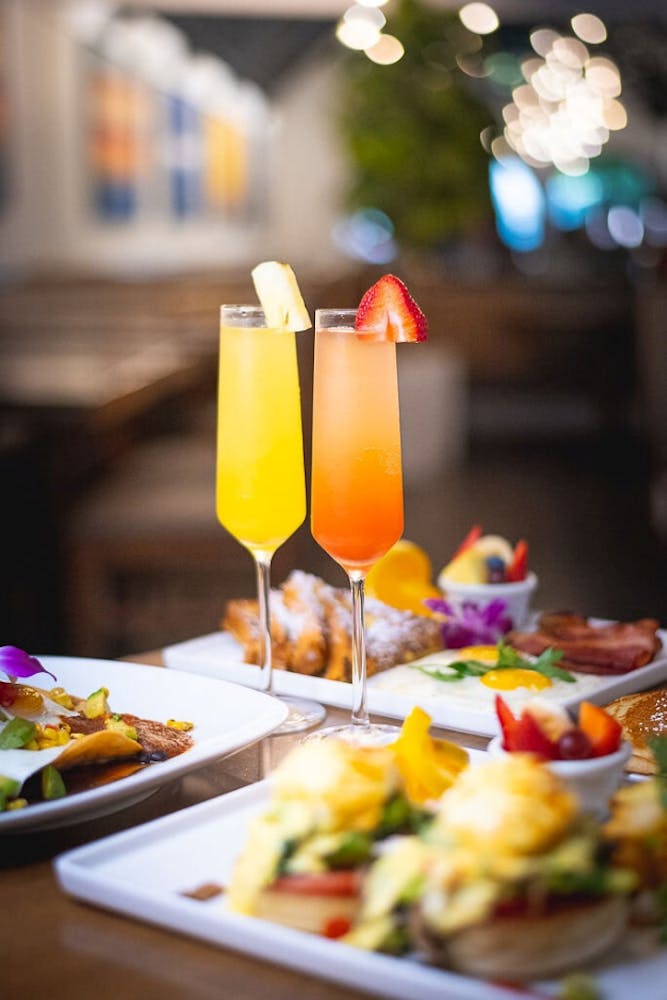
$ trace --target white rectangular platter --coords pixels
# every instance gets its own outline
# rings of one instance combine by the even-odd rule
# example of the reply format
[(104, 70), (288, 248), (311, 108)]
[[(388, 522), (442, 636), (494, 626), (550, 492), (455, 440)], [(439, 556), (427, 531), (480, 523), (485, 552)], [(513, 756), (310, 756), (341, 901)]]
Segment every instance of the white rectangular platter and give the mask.
[[(107, 909), (304, 972), (315, 977), (337, 982), (364, 993), (403, 1000), (516, 1000), (517, 993), (485, 982), (431, 967), (408, 958), (398, 958), (364, 952), (336, 942), (249, 917), (226, 912), (223, 896), (203, 902), (182, 895), (209, 881), (228, 886), (234, 861), (244, 841), (249, 820), (267, 804), (267, 782), (261, 782), (74, 850), (57, 858), (54, 864), (61, 887), (76, 898)], [(590, 970), (606, 1000), (657, 1000), (667, 981), (667, 949), (647, 951), (645, 939), (628, 937), (611, 957)], [(550, 996), (558, 992), (557, 982), (539, 984), (541, 995)]]
[[(459, 685), (442, 683), (424, 685), (423, 676), (413, 666), (396, 667), (370, 678), (368, 684), (368, 706), (371, 713), (403, 720), (414, 704), (428, 712), (435, 724), (447, 728), (484, 736), (494, 736), (498, 731), (492, 692), (472, 677)], [(258, 686), (260, 676), (258, 667), (243, 662), (241, 647), (231, 635), (221, 631), (168, 647), (164, 652), (165, 665), (175, 669), (222, 678), (252, 687)], [(663, 647), (650, 664), (623, 675), (580, 675), (576, 684), (560, 685), (560, 692), (554, 688), (551, 695), (557, 703), (573, 709), (584, 699), (603, 705), (622, 695), (646, 689), (667, 679), (667, 632), (661, 629), (658, 633)], [(290, 694), (316, 700), (327, 705), (351, 709), (352, 691), (349, 683), (275, 670), (274, 686), (277, 694)], [(501, 692), (511, 706), (515, 708), (533, 694), (524, 689), (520, 692)], [(403, 683), (406, 672), (414, 679), (414, 688)], [(435, 654), (428, 659), (435, 661), (439, 657)]]

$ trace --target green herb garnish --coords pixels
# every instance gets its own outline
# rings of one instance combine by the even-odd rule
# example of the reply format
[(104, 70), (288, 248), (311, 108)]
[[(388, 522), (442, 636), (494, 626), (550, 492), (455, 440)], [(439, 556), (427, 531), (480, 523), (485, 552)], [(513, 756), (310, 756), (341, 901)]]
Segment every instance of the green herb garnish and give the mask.
[(550, 647), (543, 651), (535, 661), (529, 661), (500, 639), (497, 644), (498, 655), (497, 663), (493, 665), (472, 659), (457, 661), (441, 665), (441, 670), (435, 662), (435, 670), (415, 662), (409, 666), (438, 681), (453, 682), (469, 677), (482, 677), (491, 670), (527, 669), (535, 671), (549, 678), (571, 683), (577, 680), (571, 673), (556, 665), (563, 657), (563, 652)]
[(11, 749), (22, 748), (27, 744), (35, 737), (37, 730), (35, 723), (16, 716), (9, 722), (4, 727), (0, 733), (0, 749)]
[(333, 852), (324, 857), (328, 869), (334, 870), (339, 869), (347, 869), (358, 866), (368, 861), (372, 855), (373, 841), (372, 836), (368, 833), (357, 831), (351, 831)]

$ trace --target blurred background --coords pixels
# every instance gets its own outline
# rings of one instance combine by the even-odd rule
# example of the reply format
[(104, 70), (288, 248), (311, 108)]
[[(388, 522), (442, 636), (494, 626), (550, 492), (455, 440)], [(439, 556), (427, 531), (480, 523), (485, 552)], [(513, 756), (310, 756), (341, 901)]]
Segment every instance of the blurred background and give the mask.
[[(431, 321), (429, 344), (399, 349), (407, 537), (426, 547), (437, 573), (473, 522), (491, 533), (529, 540), (531, 565), (540, 577), (537, 605), (611, 618), (667, 617), (667, 9), (663, 1), (494, 0), (491, 5), (434, 0), (162, 0), (149, 4), (75, 0), (0, 0), (0, 450), (4, 575), (0, 640), (37, 652), (115, 656), (139, 652), (217, 629), (226, 597), (253, 595), (252, 560), (216, 522), (214, 507), (215, 425), (218, 305), (255, 300), (249, 270), (261, 259), (290, 261), (309, 307), (355, 306), (370, 284), (388, 270), (404, 279)], [(341, 571), (313, 543), (306, 524), (275, 557), (276, 583), (296, 565), (342, 583)], [(308, 449), (313, 335), (299, 335), (306, 443)]]

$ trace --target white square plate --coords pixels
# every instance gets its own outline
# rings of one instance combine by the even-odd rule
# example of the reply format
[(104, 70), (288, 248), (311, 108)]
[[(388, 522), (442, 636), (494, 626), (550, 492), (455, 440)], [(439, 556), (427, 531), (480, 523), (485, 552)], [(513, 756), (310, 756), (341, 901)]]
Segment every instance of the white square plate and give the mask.
[[(233, 864), (245, 840), (248, 821), (266, 806), (268, 787), (266, 780), (64, 854), (53, 862), (62, 888), (68, 893), (86, 902), (282, 965), (371, 994), (405, 1000), (516, 1000), (516, 993), (473, 978), (437, 969), (406, 957), (399, 958), (360, 951), (337, 942), (250, 917), (226, 912), (223, 896), (201, 902), (182, 895), (205, 883), (229, 884)], [(590, 969), (605, 1000), (654, 1000), (663, 994), (667, 978), (667, 949), (646, 949), (646, 938), (629, 934), (613, 954)], [(557, 982), (539, 984), (540, 995), (549, 996), (558, 993)]]

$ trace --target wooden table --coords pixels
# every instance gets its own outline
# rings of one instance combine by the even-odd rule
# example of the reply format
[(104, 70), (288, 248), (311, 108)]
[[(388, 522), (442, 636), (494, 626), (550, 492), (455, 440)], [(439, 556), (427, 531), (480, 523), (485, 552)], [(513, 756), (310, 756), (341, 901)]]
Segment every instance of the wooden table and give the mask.
[[(66, 850), (161, 816), (261, 779), (301, 737), (297, 735), (269, 737), (167, 785), (141, 803), (111, 815), (66, 828), (1, 837), (2, 876), (0, 881), (2, 961), (2, 995), (13, 1000), (45, 997), (72, 1000), (133, 1000), (137, 998), (168, 1000), (247, 1000), (265, 997), (277, 1000), (346, 1000), (363, 994), (286, 969), (77, 902), (66, 896), (57, 885), (51, 859)], [(460, 734), (444, 734), (472, 746), (483, 747), (488, 741)], [(348, 712), (329, 708), (326, 724), (347, 718)], [(159, 652), (131, 658), (138, 662), (161, 664)]]

